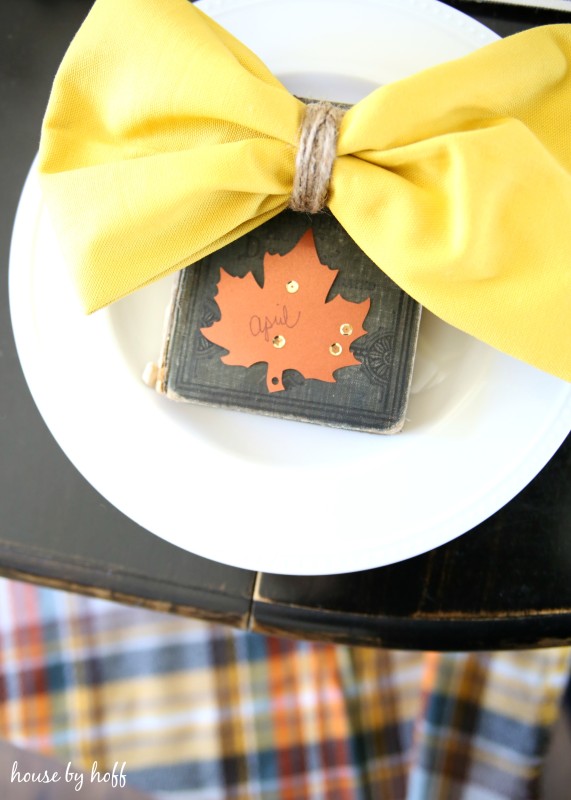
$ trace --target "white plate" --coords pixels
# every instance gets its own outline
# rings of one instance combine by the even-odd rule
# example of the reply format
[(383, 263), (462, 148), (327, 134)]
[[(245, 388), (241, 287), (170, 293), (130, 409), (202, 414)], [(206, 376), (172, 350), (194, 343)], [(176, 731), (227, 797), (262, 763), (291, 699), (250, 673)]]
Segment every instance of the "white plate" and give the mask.
[[(10, 268), (10, 301), (18, 350), (31, 391), (50, 430), (73, 463), (101, 494), (144, 528), (189, 551), (239, 567), (288, 574), (325, 574), (373, 568), (420, 554), (469, 530), (509, 501), (547, 462), (571, 428), (571, 385), (523, 365), (450, 328), (426, 313), (423, 319), (408, 422), (402, 435), (387, 437), (331, 429), (227, 411), (174, 404), (144, 386), (140, 377), (145, 363), (157, 357), (163, 314), (172, 279), (159, 282), (92, 316), (83, 317), (71, 286), (32, 169), (22, 195), (14, 231)], [(213, 0), (200, 6), (256, 51), (293, 92), (354, 102), (375, 86), (467, 52), (496, 38), (490, 31), (452, 9), (429, 0), (289, 0)]]

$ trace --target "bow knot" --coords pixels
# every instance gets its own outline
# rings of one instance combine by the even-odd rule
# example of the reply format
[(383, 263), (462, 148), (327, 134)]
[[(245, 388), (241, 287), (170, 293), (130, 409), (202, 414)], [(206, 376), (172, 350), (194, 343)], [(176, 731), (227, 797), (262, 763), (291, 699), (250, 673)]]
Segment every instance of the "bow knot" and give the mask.
[(295, 211), (314, 213), (321, 211), (326, 206), (333, 165), (336, 156), (339, 125), (344, 114), (344, 108), (327, 101), (320, 101), (307, 104), (303, 117), (296, 159), (296, 168), (289, 207)]

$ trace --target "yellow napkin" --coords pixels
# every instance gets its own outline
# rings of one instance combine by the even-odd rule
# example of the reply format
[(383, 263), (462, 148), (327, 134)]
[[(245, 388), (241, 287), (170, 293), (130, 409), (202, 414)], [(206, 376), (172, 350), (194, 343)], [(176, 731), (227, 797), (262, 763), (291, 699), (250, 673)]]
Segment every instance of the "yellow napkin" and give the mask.
[[(465, 57), (377, 89), (347, 112), (341, 124), (328, 206), (354, 240), (396, 283), (442, 319), (503, 351), (571, 381), (571, 68), (571, 25), (535, 28), (485, 47)], [(247, 48), (186, 0), (98, 0), (69, 48), (56, 78), (44, 122), (39, 161), (42, 184), (54, 224), (86, 310), (91, 312), (162, 276), (195, 261), (266, 221), (288, 205), (294, 173), (298, 134), (304, 108)]]

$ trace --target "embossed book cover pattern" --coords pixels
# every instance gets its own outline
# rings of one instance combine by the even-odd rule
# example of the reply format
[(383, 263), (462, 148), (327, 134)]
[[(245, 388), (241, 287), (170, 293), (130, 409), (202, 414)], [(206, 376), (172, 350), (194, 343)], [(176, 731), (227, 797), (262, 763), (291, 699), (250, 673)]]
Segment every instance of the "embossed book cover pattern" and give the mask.
[[(181, 272), (176, 286), (163, 356), (163, 390), (172, 399), (214, 405), (334, 426), (381, 433), (394, 433), (401, 429), (404, 422), (414, 358), (421, 308), (382, 272), (356, 245), (329, 212), (310, 216), (286, 211), (238, 240)], [(264, 279), (263, 261), (266, 253), (284, 255), (292, 250), (310, 226), (313, 230), (316, 250), (322, 263), (339, 272), (327, 297), (328, 301), (338, 294), (356, 304), (370, 298), (372, 304), (363, 324), (367, 333), (354, 341), (351, 349), (359, 364), (337, 370), (334, 383), (305, 378), (295, 370), (286, 370), (283, 375), (284, 391), (269, 393), (266, 384), (267, 365), (261, 362), (249, 367), (225, 365), (220, 358), (228, 351), (207, 340), (200, 330), (221, 318), (216, 296), (221, 269), (240, 278), (251, 272), (261, 286)]]

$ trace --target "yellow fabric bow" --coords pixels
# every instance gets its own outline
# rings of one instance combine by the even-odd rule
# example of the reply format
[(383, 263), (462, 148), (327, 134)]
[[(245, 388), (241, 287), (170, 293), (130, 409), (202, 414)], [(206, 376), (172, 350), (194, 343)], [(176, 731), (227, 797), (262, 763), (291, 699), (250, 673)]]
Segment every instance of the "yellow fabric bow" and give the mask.
[[(484, 47), (465, 57), (377, 89), (345, 114), (340, 127), (328, 206), (358, 245), (400, 286), (439, 317), (499, 349), (571, 381), (571, 24), (534, 29)], [(162, 276), (195, 261), (254, 228), (287, 207), (293, 181), (297, 143), (304, 108), (247, 48), (186, 0), (98, 0), (65, 56), (55, 81), (43, 126), (39, 163), (44, 192), (64, 252), (71, 263), (86, 311), (93, 311)]]

